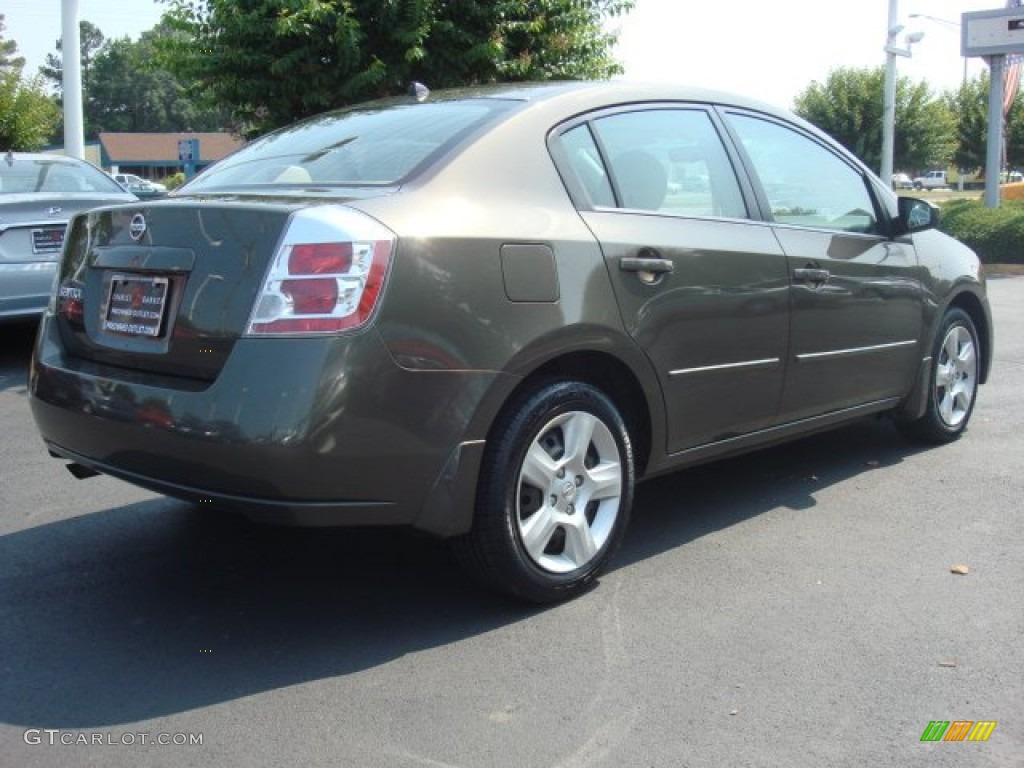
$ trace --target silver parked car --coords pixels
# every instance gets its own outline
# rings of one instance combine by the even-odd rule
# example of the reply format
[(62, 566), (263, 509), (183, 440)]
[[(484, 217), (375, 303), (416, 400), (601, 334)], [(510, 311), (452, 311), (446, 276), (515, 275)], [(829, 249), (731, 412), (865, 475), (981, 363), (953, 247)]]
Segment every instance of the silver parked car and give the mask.
[(100, 170), (81, 160), (56, 155), (9, 152), (0, 157), (0, 320), (37, 316), (42, 313), (48, 302), (68, 220), (74, 214), (102, 205), (135, 201), (137, 197), (127, 192)]

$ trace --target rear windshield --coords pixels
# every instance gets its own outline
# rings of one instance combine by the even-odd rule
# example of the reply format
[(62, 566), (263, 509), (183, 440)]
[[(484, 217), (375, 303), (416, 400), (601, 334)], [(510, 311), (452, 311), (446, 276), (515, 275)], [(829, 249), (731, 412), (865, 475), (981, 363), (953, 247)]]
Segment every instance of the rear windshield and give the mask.
[(469, 134), (507, 112), (517, 102), (488, 99), (484, 100), (425, 103), (391, 103), (377, 107), (361, 107), (329, 113), (269, 134), (210, 168), (183, 189), (187, 193), (244, 187), (272, 187), (300, 185), (351, 186), (394, 185), (426, 166)]
[(9, 160), (0, 156), (0, 194), (59, 193), (124, 193), (123, 189), (108, 176), (94, 167), (85, 163), (77, 163), (58, 158), (26, 158), (15, 155)]

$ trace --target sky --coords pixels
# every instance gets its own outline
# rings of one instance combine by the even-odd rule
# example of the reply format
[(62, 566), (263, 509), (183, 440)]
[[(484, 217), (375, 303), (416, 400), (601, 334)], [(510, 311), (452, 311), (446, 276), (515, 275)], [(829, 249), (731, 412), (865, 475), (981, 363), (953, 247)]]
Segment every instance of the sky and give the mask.
[[(634, 10), (609, 23), (621, 33), (616, 55), (624, 64), (626, 80), (686, 83), (742, 93), (784, 107), (791, 107), (794, 97), (814, 81), (824, 82), (830, 70), (840, 67), (870, 67), (883, 65), (889, 0), (636, 0)], [(924, 39), (912, 47), (912, 58), (897, 58), (897, 72), (916, 82), (925, 80), (937, 92), (958, 87), (964, 74), (964, 61), (960, 56), (960, 19), (963, 12), (1003, 8), (1005, 0), (899, 0), (899, 19), (906, 32), (924, 31)], [(26, 72), (34, 73), (54, 47), (61, 30), (61, 0), (2, 0), (0, 11), (6, 17), (5, 39), (16, 41), (27, 61)], [(79, 0), (79, 17), (95, 24), (107, 37), (137, 36), (155, 25), (166, 6), (151, 0)], [(967, 75), (972, 78), (986, 67), (980, 59), (967, 60)], [(910, 18), (913, 13), (934, 18)]]

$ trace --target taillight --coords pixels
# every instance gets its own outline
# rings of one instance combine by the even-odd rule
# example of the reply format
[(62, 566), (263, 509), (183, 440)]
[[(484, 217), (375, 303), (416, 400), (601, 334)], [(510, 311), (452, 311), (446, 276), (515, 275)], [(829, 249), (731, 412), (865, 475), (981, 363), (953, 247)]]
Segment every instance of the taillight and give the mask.
[(82, 325), (84, 318), (83, 291), (81, 285), (70, 281), (58, 285), (54, 294), (55, 300), (55, 310), (58, 315), (75, 324)]
[(393, 233), (371, 218), (351, 209), (334, 206), (324, 206), (298, 212), (290, 219), (280, 249), (273, 259), (258, 296), (247, 330), (247, 335), (267, 335), (329, 333), (358, 328), (369, 320), (381, 296), (395, 240)]
[(341, 273), (351, 268), (353, 252), (353, 243), (338, 243), (299, 244), (292, 247), (289, 257), (289, 271), (294, 274), (312, 274)]
[(317, 278), (304, 280), (286, 280), (281, 285), (282, 294), (291, 298), (295, 314), (303, 315), (326, 314), (333, 312), (338, 303), (339, 295), (338, 281), (333, 278)]

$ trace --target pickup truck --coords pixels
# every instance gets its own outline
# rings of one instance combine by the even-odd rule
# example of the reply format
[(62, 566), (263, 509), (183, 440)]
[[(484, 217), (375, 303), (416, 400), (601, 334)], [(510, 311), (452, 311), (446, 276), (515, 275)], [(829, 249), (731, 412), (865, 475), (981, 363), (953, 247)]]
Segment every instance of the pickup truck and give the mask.
[(936, 189), (948, 187), (948, 183), (946, 171), (938, 170), (927, 172), (924, 176), (916, 177), (913, 181), (913, 185), (914, 189)]

